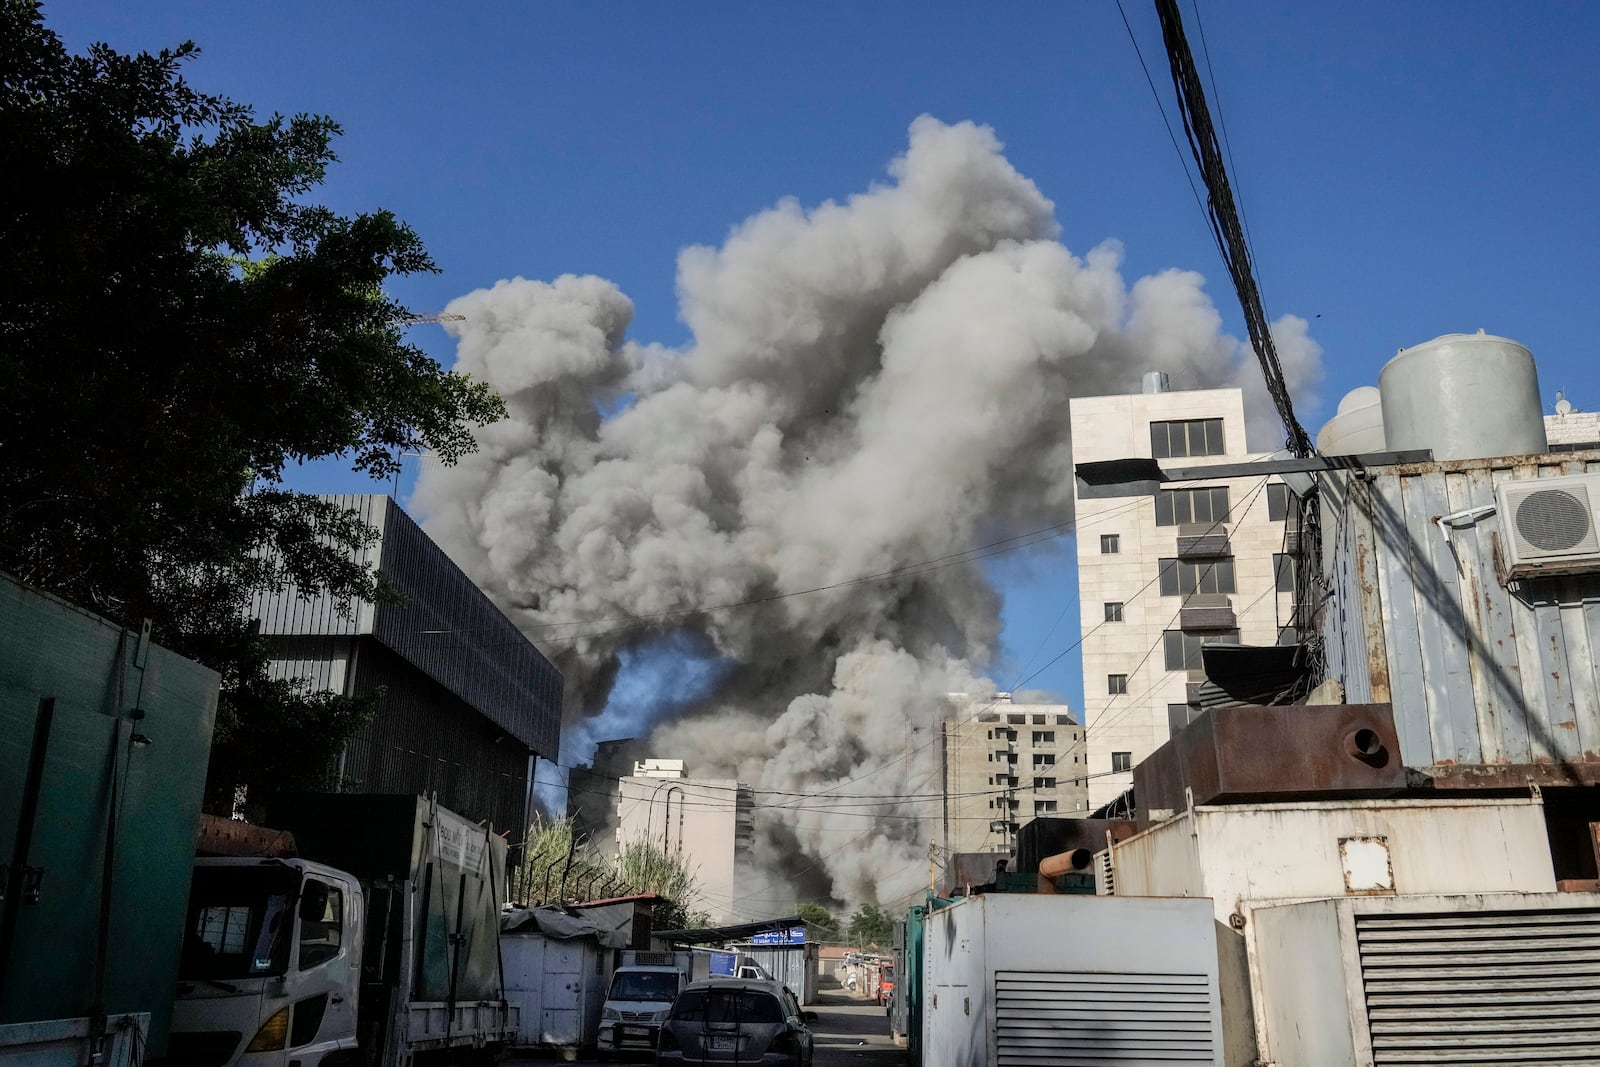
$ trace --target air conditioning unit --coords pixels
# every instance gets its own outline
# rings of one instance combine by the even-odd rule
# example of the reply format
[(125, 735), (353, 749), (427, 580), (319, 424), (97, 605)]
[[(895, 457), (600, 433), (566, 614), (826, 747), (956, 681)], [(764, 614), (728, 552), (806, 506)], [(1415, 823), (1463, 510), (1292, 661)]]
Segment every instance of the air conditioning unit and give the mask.
[(1600, 508), (1600, 475), (1578, 475), (1506, 482), (1498, 488), (1498, 510), (1501, 521), (1503, 558), (1508, 578), (1541, 575), (1600, 571), (1600, 535), (1597, 531), (1597, 512)]

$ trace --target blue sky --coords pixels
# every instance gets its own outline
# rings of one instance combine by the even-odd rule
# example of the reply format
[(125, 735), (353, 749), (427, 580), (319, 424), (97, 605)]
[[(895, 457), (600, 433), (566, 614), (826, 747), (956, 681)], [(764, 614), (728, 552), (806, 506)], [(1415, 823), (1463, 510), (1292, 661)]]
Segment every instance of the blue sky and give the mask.
[[(633, 337), (675, 345), (685, 339), (673, 291), (675, 256), (685, 244), (719, 243), (734, 224), (785, 195), (809, 204), (862, 190), (904, 146), (907, 124), (920, 113), (993, 125), (1014, 165), (1055, 201), (1065, 243), (1078, 253), (1109, 237), (1124, 242), (1128, 278), (1173, 266), (1201, 271), (1232, 333), (1244, 336), (1237, 307), (1114, 0), (1045, 4), (480, 4), (238, 4), (81, 0), (46, 4), (46, 18), (74, 50), (101, 39), (127, 51), (197, 40), (204, 54), (187, 72), (193, 83), (269, 111), (328, 113), (346, 127), (323, 200), (342, 211), (389, 207), (420, 231), (443, 273), (400, 282), (396, 294), (421, 311), (503, 277), (593, 272), (615, 281), (637, 304)], [(1593, 45), (1600, 37), (1600, 7), (1576, 3), (1370, 3), (1291, 5), (1205, 1), (1184, 11), (1193, 45), (1206, 43), (1268, 312), (1306, 317), (1328, 363), (1321, 401), (1301, 413), (1313, 433), (1346, 389), (1371, 383), (1394, 350), (1449, 331), (1483, 329), (1521, 339), (1535, 352), (1547, 401), (1559, 387), (1582, 409), (1600, 407), (1592, 355), (1600, 221), (1594, 207), (1600, 123)], [(1061, 651), (1077, 636), (1069, 545), (1060, 553), (995, 566), (1007, 594), (1005, 685)], [(1152, 5), (1123, 1), (1169, 115), (1171, 91)], [(1030, 683), (1081, 698), (1078, 658), (1070, 653)], [(415, 338), (447, 364), (452, 350), (441, 330), (423, 326)], [(356, 488), (325, 468), (298, 477), (303, 488)]]

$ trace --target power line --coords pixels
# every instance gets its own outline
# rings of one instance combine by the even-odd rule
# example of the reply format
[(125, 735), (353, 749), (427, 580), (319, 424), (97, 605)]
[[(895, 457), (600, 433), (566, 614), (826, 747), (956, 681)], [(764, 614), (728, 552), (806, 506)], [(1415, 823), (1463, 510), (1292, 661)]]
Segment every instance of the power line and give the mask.
[(1315, 451), (1308, 434), (1296, 418), (1255, 276), (1250, 246), (1246, 239), (1199, 73), (1185, 35), (1177, 0), (1155, 0), (1183, 127), (1202, 180), (1208, 191), (1206, 214), (1214, 240), (1228, 270), (1243, 311), (1249, 337), (1260, 362), (1267, 388), (1287, 432), (1286, 446), (1296, 456), (1309, 456)]

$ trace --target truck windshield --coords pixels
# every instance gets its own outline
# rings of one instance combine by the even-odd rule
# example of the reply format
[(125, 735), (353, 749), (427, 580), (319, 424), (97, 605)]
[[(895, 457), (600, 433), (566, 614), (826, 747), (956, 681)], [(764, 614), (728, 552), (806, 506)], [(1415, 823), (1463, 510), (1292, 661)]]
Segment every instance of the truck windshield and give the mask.
[(615, 974), (609, 996), (610, 1000), (669, 1002), (677, 995), (679, 975), (675, 972), (638, 972), (620, 971)]
[(210, 979), (234, 979), (285, 974), (287, 966), (292, 905), (300, 879), (297, 871), (276, 865), (256, 867), (196, 867), (187, 916), (179, 980)]

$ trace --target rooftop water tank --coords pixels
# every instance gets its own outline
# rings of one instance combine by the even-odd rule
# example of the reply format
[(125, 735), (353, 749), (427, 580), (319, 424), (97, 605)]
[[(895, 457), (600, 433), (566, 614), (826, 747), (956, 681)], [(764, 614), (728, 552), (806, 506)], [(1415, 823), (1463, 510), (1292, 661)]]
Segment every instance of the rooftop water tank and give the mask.
[(1362, 386), (1348, 392), (1338, 405), (1337, 412), (1319, 431), (1316, 442), (1317, 451), (1324, 455), (1357, 455), (1382, 452), (1387, 450), (1380, 390), (1372, 386)]
[(1171, 391), (1169, 375), (1162, 371), (1149, 371), (1142, 376), (1142, 393), (1147, 394), (1157, 394)]
[(1448, 334), (1402, 351), (1385, 365), (1379, 375), (1382, 419), (1387, 447), (1392, 450), (1430, 449), (1436, 461), (1539, 454), (1548, 450), (1535, 365), (1530, 350), (1511, 339), (1486, 334), (1481, 328), (1476, 334)]

